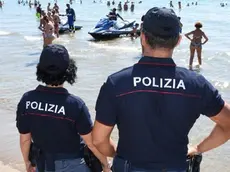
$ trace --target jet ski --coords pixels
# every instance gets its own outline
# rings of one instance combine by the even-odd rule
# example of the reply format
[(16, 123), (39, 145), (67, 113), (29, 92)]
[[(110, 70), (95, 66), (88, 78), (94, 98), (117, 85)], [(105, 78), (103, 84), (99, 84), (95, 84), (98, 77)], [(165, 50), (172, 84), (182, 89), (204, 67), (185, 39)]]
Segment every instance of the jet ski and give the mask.
[[(128, 23), (118, 23), (118, 22), (114, 20), (109, 20), (108, 18), (104, 18), (100, 20), (93, 29), (89, 32), (88, 32), (94, 39), (99, 40), (107, 40), (121, 37), (122, 36), (127, 36), (132, 34), (133, 33), (133, 29), (135, 26), (135, 21)], [(140, 30), (137, 30), (137, 34), (140, 34)]]
[[(59, 34), (63, 34), (68, 33), (70, 32), (68, 22), (67, 20), (61, 20), (59, 27)], [(78, 30), (79, 30), (83, 27), (81, 26), (74, 26), (75, 30), (75, 31)]]
[[(69, 33), (70, 32), (69, 27), (70, 26), (66, 25), (64, 26), (60, 26), (59, 29), (59, 34)], [(74, 26), (75, 30), (75, 31), (78, 30), (79, 30), (83, 27), (81, 26)]]

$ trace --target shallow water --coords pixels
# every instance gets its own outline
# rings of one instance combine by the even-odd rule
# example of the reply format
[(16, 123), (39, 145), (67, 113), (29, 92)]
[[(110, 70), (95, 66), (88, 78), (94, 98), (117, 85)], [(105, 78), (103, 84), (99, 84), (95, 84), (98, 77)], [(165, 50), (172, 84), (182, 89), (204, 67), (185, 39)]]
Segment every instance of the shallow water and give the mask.
[[(42, 40), (40, 31), (37, 28), (39, 24), (35, 16), (35, 10), (23, 5), (18, 5), (16, 1), (9, 0), (5, 0), (5, 4), (2, 10), (0, 8), (0, 75), (0, 109), (1, 107), (0, 115), (1, 119), (0, 132), (0, 166), (0, 172), (11, 171), (23, 171), (23, 165), (20, 153), (18, 141), (18, 135), (15, 126), (15, 111), (17, 103), (24, 92), (37, 86), (35, 74), (36, 65), (42, 48)], [(77, 20), (76, 25), (82, 25), (83, 29), (77, 32), (73, 35), (63, 35), (55, 42), (65, 45), (68, 49), (72, 57), (77, 61), (78, 69), (78, 78), (77, 83), (73, 86), (66, 85), (69, 91), (83, 98), (87, 104), (94, 119), (94, 106), (100, 87), (108, 75), (116, 71), (133, 64), (139, 59), (141, 52), (140, 43), (139, 39), (132, 40), (128, 38), (117, 39), (112, 41), (100, 42), (95, 42), (87, 33), (95, 24), (98, 20), (106, 14), (111, 7), (108, 8), (105, 3), (99, 3), (93, 4), (91, 0), (83, 0), (83, 4), (76, 2), (72, 5), (76, 12)], [(209, 38), (209, 42), (203, 47), (203, 64), (201, 73), (213, 83), (220, 91), (225, 99), (230, 103), (230, 78), (229, 74), (230, 64), (230, 34), (228, 26), (230, 26), (230, 7), (220, 8), (219, 2), (206, 0), (198, 1), (198, 6), (185, 7), (185, 3), (193, 1), (182, 1), (183, 8), (180, 12), (176, 7), (175, 10), (182, 18), (183, 28), (184, 33), (192, 31), (194, 22), (201, 21), (204, 25), (203, 29)], [(221, 147), (209, 153), (204, 154), (204, 159), (202, 163), (202, 172), (226, 172), (230, 171), (230, 144), (228, 143)], [(142, 15), (152, 6), (168, 6), (168, 1), (164, 0), (158, 0), (154, 1), (148, 0), (143, 0), (143, 4), (136, 4), (134, 13), (129, 12), (121, 12), (122, 17), (130, 21), (135, 20), (139, 22)], [(192, 144), (197, 143), (209, 133), (213, 125), (207, 118), (201, 117), (196, 124), (190, 134), (190, 139)], [(184, 36), (181, 43), (175, 50), (174, 58), (177, 64), (181, 66), (187, 67), (189, 54), (189, 42)], [(59, 5), (64, 14), (66, 0), (59, 0)], [(43, 0), (43, 7), (46, 8), (47, 1)], [(114, 131), (113, 138), (117, 139), (117, 133)]]

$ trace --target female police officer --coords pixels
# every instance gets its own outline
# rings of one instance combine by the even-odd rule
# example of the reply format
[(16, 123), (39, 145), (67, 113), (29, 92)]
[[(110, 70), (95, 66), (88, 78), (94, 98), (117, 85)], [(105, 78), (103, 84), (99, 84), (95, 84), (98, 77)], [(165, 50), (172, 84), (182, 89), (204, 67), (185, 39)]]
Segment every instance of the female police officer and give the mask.
[(64, 46), (52, 44), (44, 48), (41, 54), (39, 62), (37, 66), (37, 80), (46, 84), (46, 86), (39, 85), (36, 89), (25, 93), (18, 104), (17, 115), (16, 121), (20, 136), (20, 142), (21, 150), (26, 166), (27, 172), (36, 170), (32, 167), (28, 157), (32, 139), (34, 144), (40, 150), (37, 162), (38, 171), (72, 172), (90, 172), (84, 161), (81, 140), (82, 138), (91, 151), (96, 155), (101, 162), (103, 167), (103, 171), (109, 172), (107, 159), (96, 149), (92, 143), (91, 133), (92, 127), (92, 123), (89, 112), (83, 100), (78, 97), (71, 94), (62, 86), (66, 80), (70, 85), (75, 82), (77, 68), (74, 61), (69, 58), (68, 52)]

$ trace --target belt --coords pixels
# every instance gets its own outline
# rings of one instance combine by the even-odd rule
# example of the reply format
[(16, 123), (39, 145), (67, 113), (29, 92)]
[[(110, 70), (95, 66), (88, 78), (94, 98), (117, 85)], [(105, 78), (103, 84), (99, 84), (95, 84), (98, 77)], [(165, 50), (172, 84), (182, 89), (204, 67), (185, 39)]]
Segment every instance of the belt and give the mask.
[(71, 154), (62, 153), (58, 154), (53, 154), (48, 153), (44, 154), (41, 154), (39, 158), (37, 160), (37, 166), (39, 170), (39, 172), (44, 172), (45, 170), (50, 171), (55, 171), (55, 161), (60, 160), (69, 159), (73, 159), (84, 158), (81, 155), (76, 153), (76, 154), (71, 153)]

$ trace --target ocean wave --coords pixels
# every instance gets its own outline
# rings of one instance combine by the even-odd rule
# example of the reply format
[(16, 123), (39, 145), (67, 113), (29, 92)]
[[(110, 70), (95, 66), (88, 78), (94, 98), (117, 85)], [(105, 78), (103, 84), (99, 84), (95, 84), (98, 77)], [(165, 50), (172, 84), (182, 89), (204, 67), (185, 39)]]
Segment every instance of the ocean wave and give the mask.
[(11, 33), (12, 32), (0, 31), (0, 36), (10, 35)]
[(40, 37), (36, 36), (24, 36), (24, 40), (25, 39), (28, 41), (33, 41), (42, 40), (42, 39), (41, 35)]
[(21, 172), (19, 170), (15, 169), (9, 165), (2, 164), (4, 163), (0, 161), (0, 172)]
[(122, 46), (124, 45), (121, 46), (115, 45), (110, 45), (110, 46), (105, 44), (101, 44), (93, 43), (91, 41), (90, 46), (92, 46), (99, 49), (114, 50), (124, 51), (135, 52), (139, 52), (140, 50), (140, 48), (138, 47)]

